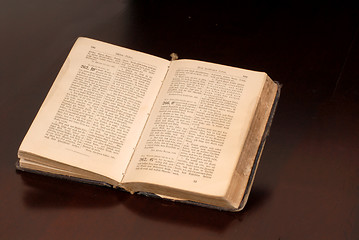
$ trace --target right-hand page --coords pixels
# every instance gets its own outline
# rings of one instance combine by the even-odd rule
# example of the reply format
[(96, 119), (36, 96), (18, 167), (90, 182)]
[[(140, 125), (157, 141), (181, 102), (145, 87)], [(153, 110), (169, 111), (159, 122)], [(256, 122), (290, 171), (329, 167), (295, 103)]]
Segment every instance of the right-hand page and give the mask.
[(223, 196), (226, 192), (237, 163), (251, 123), (265, 81), (266, 73), (258, 72), (193, 60), (178, 60), (172, 62), (169, 71), (163, 84), (144, 131), (122, 182), (139, 182), (150, 183), (188, 191), (217, 196)]

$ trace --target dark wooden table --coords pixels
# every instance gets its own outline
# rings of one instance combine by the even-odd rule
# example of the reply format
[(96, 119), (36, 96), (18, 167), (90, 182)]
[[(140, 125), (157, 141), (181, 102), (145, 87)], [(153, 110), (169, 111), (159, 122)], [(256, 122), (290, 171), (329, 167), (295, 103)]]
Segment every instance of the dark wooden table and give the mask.
[[(297, 4), (287, 2), (249, 1), (232, 4), (191, 3), (186, 1), (155, 2), (100, 0), (67, 0), (49, 1), (2, 0), (0, 10), (0, 149), (0, 239), (277, 239), (359, 239), (359, 9), (357, 5), (342, 2)], [(196, 59), (267, 72), (275, 80), (283, 84), (282, 94), (268, 141), (266, 145), (248, 204), (244, 211), (237, 213), (224, 212), (133, 195), (112, 189), (67, 181), (16, 171), (17, 150), (75, 39), (80, 36), (86, 36), (166, 58), (174, 51), (182, 58)]]

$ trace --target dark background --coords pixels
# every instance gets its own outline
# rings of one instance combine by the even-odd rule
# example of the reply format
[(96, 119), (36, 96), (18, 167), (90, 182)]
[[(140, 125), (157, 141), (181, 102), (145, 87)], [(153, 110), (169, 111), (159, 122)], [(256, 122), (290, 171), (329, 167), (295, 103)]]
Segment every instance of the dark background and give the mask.
[[(189, 239), (359, 239), (359, 5), (341, 1), (333, 2), (295, 3), (287, 1), (240, 1), (236, 3), (175, 1), (62, 0), (55, 1), (38, 0), (0, 0), (0, 17), (0, 239)], [(80, 36), (85, 36), (169, 59), (169, 53), (176, 52), (182, 58), (195, 59), (266, 72), (283, 85), (281, 98), (247, 206), (241, 213), (230, 213), (134, 195), (111, 189), (15, 171), (17, 149), (75, 40)]]

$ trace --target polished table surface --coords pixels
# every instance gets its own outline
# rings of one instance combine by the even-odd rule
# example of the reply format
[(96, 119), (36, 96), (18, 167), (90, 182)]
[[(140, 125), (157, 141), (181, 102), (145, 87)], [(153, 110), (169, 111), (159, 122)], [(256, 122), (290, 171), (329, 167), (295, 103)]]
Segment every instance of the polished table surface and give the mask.
[[(155, 1), (71, 0), (46, 1), (2, 0), (0, 10), (0, 130), (0, 239), (245, 239), (359, 239), (359, 5), (337, 2), (308, 4), (272, 1), (240, 1), (235, 4), (181, 1), (169, 1), (160, 3)], [(176, 52), (182, 58), (195, 59), (266, 72), (283, 85), (281, 98), (247, 206), (241, 213), (230, 213), (134, 195), (111, 189), (15, 171), (17, 150), (75, 39), (80, 36), (86, 36), (169, 59), (169, 53)]]

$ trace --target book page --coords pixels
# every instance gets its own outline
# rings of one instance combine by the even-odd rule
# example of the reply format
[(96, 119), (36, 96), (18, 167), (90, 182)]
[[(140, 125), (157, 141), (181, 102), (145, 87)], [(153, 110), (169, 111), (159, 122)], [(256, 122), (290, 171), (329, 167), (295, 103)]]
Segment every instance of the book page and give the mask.
[(76, 42), (64, 64), (34, 121), (25, 138), (20, 148), (20, 152), (28, 152), (52, 160), (97, 173), (121, 182), (123, 174), (132, 155), (164, 78), (168, 69), (170, 62), (164, 59), (102, 42), (85, 38), (79, 38)]
[(123, 181), (124, 183), (139, 182), (155, 184), (188, 191), (218, 196), (223, 196), (226, 192), (238, 160), (264, 84), (266, 73), (252, 71), (192, 60), (179, 60), (171, 63), (170, 69), (164, 82), (138, 146), (130, 163)]

